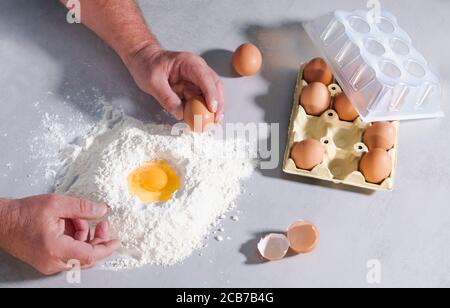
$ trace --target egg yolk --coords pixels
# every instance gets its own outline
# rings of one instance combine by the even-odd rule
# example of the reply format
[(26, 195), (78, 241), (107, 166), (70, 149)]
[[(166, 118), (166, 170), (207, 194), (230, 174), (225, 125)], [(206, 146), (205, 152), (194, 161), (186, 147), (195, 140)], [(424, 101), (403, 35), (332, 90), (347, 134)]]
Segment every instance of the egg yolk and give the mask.
[(165, 202), (171, 199), (173, 195), (180, 187), (180, 179), (173, 168), (170, 165), (163, 161), (152, 161), (137, 169), (128, 176), (128, 184), (130, 193), (144, 203), (161, 202)]
[(166, 186), (168, 182), (168, 177), (166, 173), (160, 167), (156, 166), (152, 166), (147, 168), (145, 171), (140, 173), (139, 182), (140, 186), (145, 189), (149, 191), (159, 191), (163, 190)]

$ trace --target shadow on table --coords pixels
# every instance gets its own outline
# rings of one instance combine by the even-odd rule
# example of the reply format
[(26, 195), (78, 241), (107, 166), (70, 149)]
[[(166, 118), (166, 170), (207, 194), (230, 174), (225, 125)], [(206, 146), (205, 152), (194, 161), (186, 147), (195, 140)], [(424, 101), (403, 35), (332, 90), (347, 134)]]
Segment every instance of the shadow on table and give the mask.
[[(239, 250), (239, 252), (245, 256), (246, 260), (243, 264), (251, 265), (255, 265), (259, 264), (268, 263), (269, 261), (263, 258), (259, 252), (257, 248), (258, 244), (261, 239), (267, 235), (272, 233), (281, 234), (285, 234), (287, 231), (275, 230), (260, 232), (253, 234), (252, 238), (243, 244)], [(288, 258), (298, 255), (290, 249), (289, 250), (284, 258)]]
[[(255, 97), (255, 103), (265, 112), (264, 121), (268, 123), (280, 123), (280, 132), (278, 146), (277, 150), (279, 155), (280, 161), (278, 167), (274, 169), (264, 170), (259, 170), (261, 174), (267, 177), (299, 182), (310, 185), (319, 185), (331, 188), (364, 194), (372, 194), (373, 192), (363, 189), (343, 185), (339, 185), (329, 182), (289, 175), (282, 172), (282, 162), (284, 155), (287, 139), (288, 128), (297, 76), (301, 63), (319, 55), (309, 37), (304, 29), (301, 21), (292, 21), (272, 26), (250, 25), (246, 26), (245, 33), (249, 41), (253, 43), (259, 47), (263, 54), (264, 64), (260, 75), (269, 83), (268, 91)], [(270, 144), (270, 140), (266, 141)]]
[(34, 281), (44, 279), (45, 277), (30, 266), (12, 257), (4, 252), (0, 251), (0, 283), (9, 283), (29, 281)]
[(159, 123), (171, 123), (175, 121), (162, 110), (158, 103), (151, 97), (138, 89), (125, 66), (115, 52), (84, 26), (79, 24), (70, 24), (66, 22), (67, 9), (57, 1), (38, 0), (34, 1), (22, 0), (2, 0), (0, 4), (0, 27), (4, 29), (13, 29), (15, 36), (15, 43), (23, 44), (24, 48), (28, 46), (42, 50), (54, 62), (62, 68), (62, 77), (58, 84), (52, 89), (48, 89), (61, 100), (73, 106), (80, 111), (87, 117), (96, 120), (100, 120), (101, 114), (94, 104), (100, 97), (116, 106), (123, 106), (126, 113), (143, 121)]
[(229, 78), (236, 78), (240, 76), (233, 70), (232, 63), (233, 52), (228, 50), (222, 49), (212, 49), (214, 50), (209, 50), (205, 52), (201, 55), (202, 57), (208, 64), (219, 76)]

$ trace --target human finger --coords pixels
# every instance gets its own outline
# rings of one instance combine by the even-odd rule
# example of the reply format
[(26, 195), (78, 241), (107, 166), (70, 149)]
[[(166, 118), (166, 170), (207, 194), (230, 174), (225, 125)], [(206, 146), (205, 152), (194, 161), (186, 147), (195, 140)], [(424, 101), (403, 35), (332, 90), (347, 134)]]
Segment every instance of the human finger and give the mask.
[(75, 240), (84, 242), (89, 241), (90, 237), (90, 227), (89, 223), (85, 220), (79, 219), (73, 219), (72, 221), (75, 229), (74, 238)]
[(109, 230), (109, 226), (107, 222), (105, 221), (101, 221), (103, 222), (98, 223), (95, 229), (94, 239), (100, 239), (104, 241), (109, 241), (110, 237)]
[(222, 123), (224, 119), (225, 110), (226, 106), (225, 96), (224, 91), (223, 84), (219, 77), (217, 75), (216, 81), (216, 85), (219, 96), (219, 103), (218, 108), (216, 114), (216, 122), (218, 123)]
[(99, 203), (84, 199), (69, 197), (62, 197), (57, 203), (56, 209), (58, 213), (61, 218), (79, 219), (90, 220), (94, 220), (99, 219), (106, 215), (107, 211), (107, 207), (105, 204)]
[(172, 89), (168, 81), (163, 78), (158, 77), (158, 79), (154, 79), (151, 86), (152, 94), (156, 100), (160, 103), (162, 107), (178, 120), (183, 120), (183, 111), (182, 102), (180, 98)]
[(210, 112), (216, 113), (219, 107), (219, 95), (215, 81), (214, 76), (209, 68), (206, 64), (202, 65), (193, 66), (192, 72), (187, 76), (188, 80), (198, 87), (201, 91), (206, 102), (206, 104)]
[(120, 242), (116, 240), (112, 240), (104, 242), (96, 243), (87, 243), (75, 240), (69, 237), (64, 237), (61, 243), (62, 257), (66, 260), (78, 260), (82, 266), (89, 266), (93, 264), (112, 255), (120, 246)]

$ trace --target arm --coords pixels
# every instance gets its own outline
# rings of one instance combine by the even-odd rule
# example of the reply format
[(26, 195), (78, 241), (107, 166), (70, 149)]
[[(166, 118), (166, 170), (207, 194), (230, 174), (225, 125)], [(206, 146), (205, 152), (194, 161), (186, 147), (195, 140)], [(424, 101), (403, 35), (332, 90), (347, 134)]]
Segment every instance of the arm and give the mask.
[(0, 199), (0, 250), (5, 250), (6, 245), (4, 242), (6, 241), (7, 235), (8, 237), (7, 231), (9, 228), (6, 217), (7, 217), (7, 205), (12, 201), (10, 200), (4, 199)]
[[(150, 31), (137, 5), (134, 0), (81, 0), (81, 22), (93, 31), (118, 53), (138, 85), (142, 90), (154, 96), (164, 108), (180, 121), (183, 117), (183, 108), (182, 101), (191, 96), (199, 94), (203, 95), (211, 112), (216, 112), (216, 122), (222, 122), (225, 106), (223, 88), (222, 84), (218, 76), (206, 63), (202, 58), (190, 53), (166, 51), (162, 48), (155, 37)], [(66, 5), (67, 0), (61, 0)]]
[[(81, 20), (83, 24), (93, 31), (103, 40), (117, 52), (127, 66), (129, 65), (132, 59), (140, 50), (149, 46), (157, 50), (161, 48), (157, 40), (149, 30), (135, 2), (127, 0), (81, 0)], [(68, 0), (61, 0), (66, 5)]]
[(109, 256), (120, 246), (120, 241), (110, 240), (107, 222), (101, 222), (97, 224), (94, 235), (91, 239), (88, 220), (99, 220), (107, 213), (107, 207), (102, 204), (97, 204), (84, 200), (56, 195), (44, 195), (18, 200), (0, 200), (0, 249), (29, 264), (45, 275), (50, 275), (69, 269), (67, 261), (78, 260), (83, 268), (92, 267), (98, 261)]

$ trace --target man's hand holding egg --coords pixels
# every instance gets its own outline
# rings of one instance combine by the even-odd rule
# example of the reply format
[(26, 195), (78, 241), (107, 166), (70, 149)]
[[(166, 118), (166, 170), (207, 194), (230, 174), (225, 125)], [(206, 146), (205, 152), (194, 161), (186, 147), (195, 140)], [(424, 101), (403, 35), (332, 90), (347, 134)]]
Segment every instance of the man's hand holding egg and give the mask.
[(158, 47), (149, 47), (139, 51), (127, 65), (133, 77), (140, 88), (145, 92), (149, 93), (160, 103), (162, 107), (179, 120), (184, 119), (184, 110), (183, 101), (195, 96), (203, 96), (209, 112), (216, 114), (215, 121), (219, 123), (223, 120), (225, 109), (225, 101), (223, 85), (219, 77), (207, 64), (202, 58), (192, 53), (167, 51)]
[[(184, 120), (194, 132), (203, 132), (208, 130), (208, 128), (216, 122), (221, 122), (222, 118), (222, 114), (214, 112), (216, 111), (208, 105), (208, 101), (201, 96), (201, 93), (190, 90), (184, 96), (186, 100), (183, 113)], [(242, 76), (252, 76), (258, 73), (262, 66), (262, 55), (259, 49), (254, 45), (250, 43), (244, 43), (235, 52), (232, 59), (232, 65), (237, 73)]]

